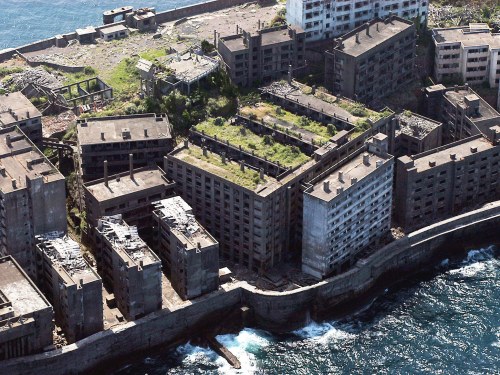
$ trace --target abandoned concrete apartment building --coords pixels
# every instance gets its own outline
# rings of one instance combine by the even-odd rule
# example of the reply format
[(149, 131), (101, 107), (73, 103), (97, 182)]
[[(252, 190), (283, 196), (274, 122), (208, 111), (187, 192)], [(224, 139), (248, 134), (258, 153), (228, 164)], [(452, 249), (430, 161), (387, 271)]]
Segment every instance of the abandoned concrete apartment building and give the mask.
[(435, 47), (434, 64), (434, 75), (437, 82), (457, 80), (473, 84), (480, 84), (484, 82), (488, 83), (490, 87), (498, 87), (500, 79), (500, 34), (494, 34), (487, 24), (476, 23), (472, 23), (468, 26), (464, 26), (447, 28), (436, 28), (432, 29), (432, 36)]
[(304, 191), (303, 222), (302, 271), (319, 279), (346, 270), (355, 263), (357, 257), (361, 252), (366, 251), (378, 244), (389, 232), (391, 224), (393, 171), (394, 157), (388, 154), (388, 137), (379, 133), (369, 142), (355, 153), (333, 166), (310, 182)]
[(133, 163), (135, 167), (142, 167), (161, 163), (164, 157), (173, 147), (170, 124), (166, 115), (148, 114), (140, 115), (116, 116), (78, 120), (77, 125), (77, 130), (80, 171), (85, 182), (104, 177), (104, 161), (108, 160), (108, 173), (112, 175), (126, 171), (129, 167), (129, 155), (133, 153)]
[(66, 215), (66, 190), (64, 177), (17, 127), (0, 128), (0, 230), (1, 234), (0, 255), (12, 255), (32, 277), (34, 272), (32, 255), (35, 247), (35, 236), (41, 234), (54, 231), (65, 232), (67, 228)]
[(157, 252), (165, 267), (166, 271), (170, 273), (172, 286), (183, 299), (191, 299), (218, 289), (219, 283), (219, 246), (217, 241), (197, 222), (190, 206), (180, 197), (176, 196), (156, 202), (154, 214), (155, 225), (157, 234), (156, 241), (158, 247)]
[(42, 136), (42, 116), (38, 109), (20, 92), (7, 93), (9, 94), (0, 95), (0, 128), (3, 128), (17, 125), (36, 146), (41, 148)]
[(237, 26), (237, 34), (217, 39), (217, 50), (233, 83), (240, 86), (252, 86), (259, 83), (279, 79), (288, 75), (290, 69), (294, 70), (304, 65), (305, 53), (304, 33), (299, 27), (293, 28), (282, 26), (259, 30), (255, 33), (245, 31)]
[(37, 280), (38, 284), (54, 308), (56, 323), (62, 329), (68, 342), (73, 343), (103, 329), (103, 315), (102, 280), (84, 259), (80, 249), (80, 245), (70, 238), (59, 232), (52, 232), (37, 237), (38, 242), (35, 255)]
[(127, 225), (122, 219), (120, 215), (109, 217), (103, 217), (98, 222), (95, 252), (98, 270), (106, 286), (112, 290), (118, 308), (126, 320), (135, 320), (162, 308), (162, 280), (161, 261), (139, 236), (136, 227)]
[(52, 307), (45, 297), (19, 265), (12, 256), (0, 257), (0, 361), (32, 354), (39, 352), (53, 344), (53, 311)]
[(409, 111), (405, 111), (395, 116), (396, 120), (394, 150), (393, 154), (398, 157), (405, 155), (415, 155), (441, 146), (442, 140), (442, 123), (436, 121)]
[(398, 88), (412, 80), (414, 76), (414, 62), (416, 54), (416, 29), (414, 23), (398, 17), (390, 16), (384, 20), (375, 19), (357, 28), (334, 41), (333, 48), (325, 52), (325, 86), (335, 94), (344, 96), (364, 103), (368, 103), (395, 92)]

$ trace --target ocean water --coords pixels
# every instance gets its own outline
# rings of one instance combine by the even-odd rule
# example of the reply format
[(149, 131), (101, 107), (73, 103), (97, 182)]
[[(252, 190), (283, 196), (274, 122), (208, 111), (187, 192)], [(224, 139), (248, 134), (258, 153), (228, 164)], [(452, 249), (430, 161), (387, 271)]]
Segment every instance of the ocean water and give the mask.
[(396, 290), (389, 290), (361, 312), (342, 321), (311, 322), (301, 329), (285, 335), (276, 336), (261, 330), (247, 328), (236, 334), (221, 335), (216, 338), (232, 351), (242, 362), (242, 370), (234, 370), (213, 351), (189, 343), (160, 353), (155, 353), (137, 362), (127, 364), (112, 374), (117, 375), (146, 374), (150, 375), (183, 374), (397, 374), (500, 374), (500, 258), (497, 250), (490, 248), (470, 251), (463, 259), (442, 262), (432, 277), (423, 280), (412, 280)]
[(0, 50), (19, 46), (60, 34), (71, 32), (78, 28), (90, 25), (97, 26), (102, 24), (102, 12), (108, 10), (127, 5), (137, 8), (148, 6), (154, 6), (158, 12), (197, 3), (202, 0), (79, 0), (0, 0)]

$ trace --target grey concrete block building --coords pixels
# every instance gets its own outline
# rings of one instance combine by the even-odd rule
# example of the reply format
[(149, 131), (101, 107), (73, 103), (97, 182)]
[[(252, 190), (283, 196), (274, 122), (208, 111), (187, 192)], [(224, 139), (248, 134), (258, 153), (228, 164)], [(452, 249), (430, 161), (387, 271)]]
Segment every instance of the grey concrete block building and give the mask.
[(72, 343), (103, 330), (103, 314), (102, 281), (98, 274), (93, 270), (83, 257), (78, 243), (62, 233), (58, 232), (52, 232), (37, 237), (38, 243), (36, 247), (36, 264), (37, 282), (40, 287), (54, 307), (56, 323), (63, 331), (68, 342)]
[(12, 255), (31, 276), (34, 272), (33, 253), (35, 246), (35, 236), (41, 234), (53, 231), (65, 232), (67, 228), (66, 213), (66, 193), (64, 177), (17, 127), (0, 128), (0, 255)]
[(149, 114), (116, 116), (78, 120), (77, 125), (78, 148), (80, 168), (84, 181), (90, 181), (104, 177), (104, 161), (108, 160), (108, 171), (110, 175), (126, 171), (129, 167), (129, 155), (133, 153), (133, 163), (135, 167), (143, 167), (149, 164), (160, 164), (165, 156), (173, 147), (170, 124), (166, 115)]
[(38, 109), (20, 92), (16, 92), (0, 95), (0, 128), (10, 127), (15, 125), (19, 127), (22, 132), (38, 147), (42, 147), (42, 115)]
[(348, 269), (353, 264), (360, 253), (379, 243), (389, 232), (391, 225), (393, 170), (394, 158), (387, 153), (387, 136), (382, 136), (372, 140), (373, 146), (369, 143), (355, 153), (338, 163), (310, 182), (304, 192), (303, 221), (302, 271), (319, 279)]
[(394, 16), (390, 16), (384, 20), (375, 19), (357, 28), (335, 40), (333, 47), (325, 52), (325, 86), (335, 94), (344, 96), (365, 103), (370, 103), (394, 92), (400, 87), (414, 79), (414, 61), (416, 54), (416, 29), (413, 22)]
[(122, 219), (120, 215), (109, 217), (104, 217), (99, 220), (97, 230), (96, 254), (98, 270), (105, 284), (113, 291), (117, 306), (127, 320), (135, 320), (162, 308), (162, 302), (161, 261), (157, 256), (138, 235), (136, 227), (127, 225)]
[(45, 348), (53, 344), (53, 308), (41, 292), (19, 265), (12, 256), (0, 257), (0, 361), (41, 352)]
[(442, 123), (436, 121), (414, 113), (410, 111), (405, 111), (395, 116), (396, 120), (394, 150), (393, 154), (396, 156), (411, 155), (417, 154), (439, 147), (442, 143)]
[(219, 283), (219, 244), (196, 220), (191, 207), (179, 196), (174, 197), (155, 202), (154, 218), (157, 235), (158, 253), (166, 269), (170, 274), (172, 286), (183, 299), (191, 299), (218, 289)]

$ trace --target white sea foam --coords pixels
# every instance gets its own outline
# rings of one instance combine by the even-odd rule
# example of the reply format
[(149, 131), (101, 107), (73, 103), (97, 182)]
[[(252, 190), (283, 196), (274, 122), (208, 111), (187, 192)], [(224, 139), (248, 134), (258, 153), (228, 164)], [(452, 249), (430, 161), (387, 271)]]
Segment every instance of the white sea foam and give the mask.
[(184, 357), (182, 362), (189, 363), (194, 363), (200, 360), (205, 359), (209, 360), (214, 361), (216, 360), (218, 356), (215, 352), (208, 348), (204, 348), (199, 346), (193, 345), (189, 342), (185, 344), (180, 346), (176, 350), (176, 352)]
[(467, 257), (462, 263), (462, 267), (455, 269), (449, 271), (450, 274), (460, 274), (466, 277), (472, 277), (483, 271), (487, 268), (487, 261), (491, 260), (494, 256), (494, 248), (495, 247), (491, 246), (483, 249), (471, 250), (467, 253)]
[(304, 339), (311, 339), (324, 344), (337, 341), (350, 340), (356, 337), (355, 335), (344, 330), (338, 328), (334, 325), (330, 323), (320, 323), (312, 322), (304, 327), (300, 329), (292, 332), (296, 335)]

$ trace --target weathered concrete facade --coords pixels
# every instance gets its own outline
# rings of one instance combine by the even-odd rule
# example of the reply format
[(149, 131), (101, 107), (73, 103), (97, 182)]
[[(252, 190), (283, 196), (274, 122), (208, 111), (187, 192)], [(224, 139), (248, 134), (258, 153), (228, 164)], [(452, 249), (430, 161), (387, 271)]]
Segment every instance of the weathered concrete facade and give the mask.
[(172, 286), (183, 299), (191, 299), (216, 290), (219, 285), (219, 244), (196, 220), (189, 205), (179, 197), (172, 197), (155, 203), (154, 217), (156, 229), (156, 241), (158, 245), (157, 251), (166, 269), (170, 273)]
[(111, 217), (103, 217), (98, 221), (96, 244), (96, 255), (98, 266), (98, 270), (104, 281), (112, 290), (118, 307), (123, 315), (128, 320), (134, 320), (161, 309), (162, 305), (161, 266), (160, 260), (142, 240), (138, 235), (135, 227), (129, 226), (122, 220), (121, 215)]
[(408, 111), (405, 111), (395, 116), (396, 122), (394, 149), (394, 156), (413, 155), (418, 154), (441, 146), (442, 142), (442, 123), (429, 119), (425, 117)]
[(41, 352), (45, 348), (52, 344), (53, 316), (53, 310), (50, 304), (12, 256), (0, 258), (0, 361)]
[(84, 259), (80, 251), (80, 245), (62, 233), (53, 232), (38, 237), (38, 242), (35, 253), (37, 280), (38, 284), (54, 307), (56, 323), (63, 331), (68, 342), (72, 343), (102, 330), (103, 324), (102, 280)]
[(65, 180), (62, 175), (16, 126), (0, 129), (0, 239), (0, 254), (4, 256), (11, 254), (29, 274), (33, 275), (34, 269), (32, 256), (35, 246), (35, 236), (41, 234), (53, 231), (65, 232), (67, 227), (66, 216), (66, 199)]

